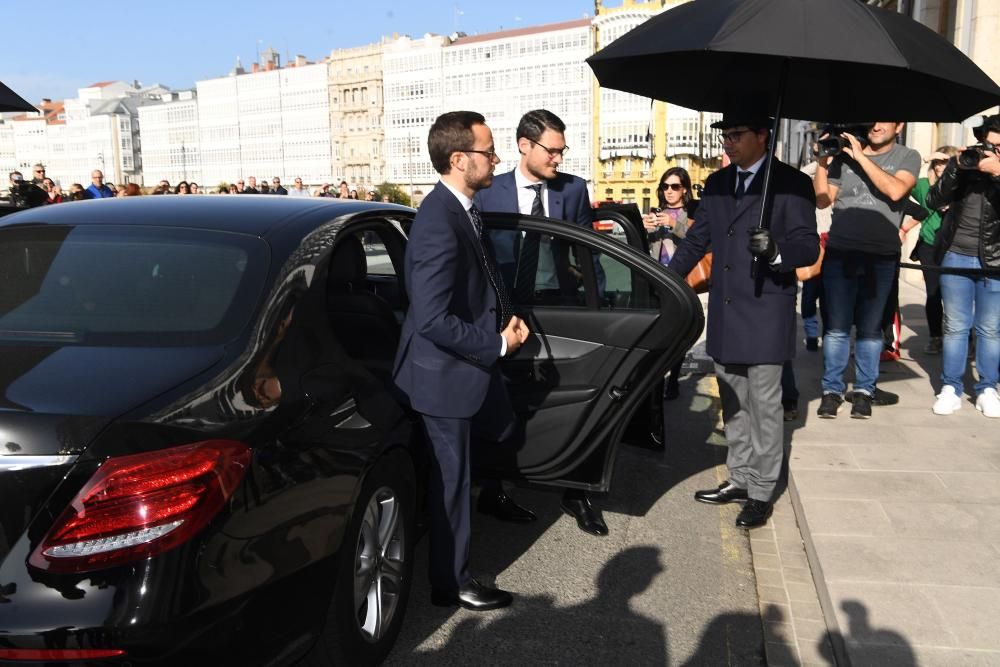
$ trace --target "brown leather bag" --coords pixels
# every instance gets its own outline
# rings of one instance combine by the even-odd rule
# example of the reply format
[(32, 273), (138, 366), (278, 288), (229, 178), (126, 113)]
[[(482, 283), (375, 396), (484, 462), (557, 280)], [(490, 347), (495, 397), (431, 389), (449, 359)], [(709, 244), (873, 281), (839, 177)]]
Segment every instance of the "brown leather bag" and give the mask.
[(703, 293), (709, 291), (713, 257), (711, 252), (704, 255), (686, 277), (687, 284), (698, 293)]

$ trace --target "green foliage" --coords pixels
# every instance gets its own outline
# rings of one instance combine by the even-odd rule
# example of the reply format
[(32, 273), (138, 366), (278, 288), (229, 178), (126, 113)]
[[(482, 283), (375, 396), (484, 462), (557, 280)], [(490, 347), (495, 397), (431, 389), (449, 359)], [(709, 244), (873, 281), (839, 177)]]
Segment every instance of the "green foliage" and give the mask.
[(375, 188), (376, 193), (375, 201), (382, 201), (383, 195), (388, 195), (388, 199), (392, 203), (400, 204), (408, 206), (412, 206), (410, 197), (399, 185), (392, 183), (383, 183)]

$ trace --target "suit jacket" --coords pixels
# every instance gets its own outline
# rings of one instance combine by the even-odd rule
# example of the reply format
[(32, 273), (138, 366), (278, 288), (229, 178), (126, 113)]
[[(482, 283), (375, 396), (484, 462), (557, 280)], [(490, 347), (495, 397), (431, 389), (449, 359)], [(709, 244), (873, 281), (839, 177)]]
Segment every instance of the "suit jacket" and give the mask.
[[(593, 222), (593, 214), (585, 181), (579, 177), (569, 174), (557, 173), (556, 177), (547, 181), (548, 217), (563, 220), (590, 229)], [(494, 177), (491, 186), (477, 192), (474, 199), (478, 208), (483, 211), (515, 213), (520, 212), (513, 170)], [(512, 279), (521, 236), (517, 232), (493, 231), (490, 236), (495, 249), (499, 270), (506, 279)]]
[(491, 382), (501, 380), (498, 364), (502, 340), (497, 330), (497, 296), (480, 256), (480, 245), (468, 215), (460, 202), (444, 185), (438, 184), (424, 199), (413, 222), (405, 254), (405, 283), (410, 302), (394, 364), (393, 378), (396, 385), (408, 398), (410, 405), (420, 413), (438, 417), (471, 418), (482, 407)]
[(814, 190), (808, 176), (776, 160), (772, 172), (773, 202), (770, 229), (779, 251), (781, 262), (773, 268), (764, 261), (759, 262), (760, 295), (755, 295), (755, 282), (751, 277), (751, 254), (748, 249), (750, 232), (759, 222), (764, 174), (762, 167), (754, 177), (747, 192), (738, 203), (735, 196), (737, 166), (732, 165), (708, 176), (695, 223), (688, 231), (669, 266), (685, 277), (708, 250), (714, 253), (708, 313), (707, 353), (718, 362), (746, 364), (781, 363), (794, 357), (796, 332), (795, 303), (797, 286), (794, 268), (813, 264), (818, 259), (819, 243), (816, 225)]

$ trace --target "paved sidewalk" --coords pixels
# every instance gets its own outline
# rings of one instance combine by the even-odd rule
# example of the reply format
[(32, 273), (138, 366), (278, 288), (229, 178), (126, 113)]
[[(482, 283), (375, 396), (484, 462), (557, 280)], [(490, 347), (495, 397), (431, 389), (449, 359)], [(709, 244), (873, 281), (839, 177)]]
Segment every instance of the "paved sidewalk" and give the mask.
[(936, 416), (930, 411), (939, 382), (941, 357), (923, 354), (927, 333), (923, 309), (924, 291), (900, 281), (900, 303), (903, 316), (902, 361), (882, 363), (879, 387), (901, 395), (897, 406), (875, 407), (872, 420), (851, 420), (846, 404), (836, 420), (817, 419), (823, 353), (800, 352), (795, 362), (800, 398), (800, 418), (785, 430), (790, 447), (790, 487), (780, 503), (792, 502), (796, 523), (784, 512), (776, 511), (771, 531), (751, 533), (759, 587), (762, 574), (783, 586), (784, 593), (775, 589), (776, 601), (795, 612), (794, 582), (767, 572), (766, 548), (778, 551), (781, 538), (795, 542), (791, 527), (798, 524), (829, 634), (829, 647), (821, 626), (808, 617), (815, 607), (799, 605), (805, 615), (797, 625), (772, 616), (769, 641), (785, 641), (798, 636), (799, 654), (788, 654), (788, 663), (825, 664), (876, 665), (1000, 665), (1000, 635), (995, 631), (1000, 613), (1000, 421), (983, 417), (969, 398), (971, 371), (967, 376), (967, 394), (962, 409), (951, 416)]

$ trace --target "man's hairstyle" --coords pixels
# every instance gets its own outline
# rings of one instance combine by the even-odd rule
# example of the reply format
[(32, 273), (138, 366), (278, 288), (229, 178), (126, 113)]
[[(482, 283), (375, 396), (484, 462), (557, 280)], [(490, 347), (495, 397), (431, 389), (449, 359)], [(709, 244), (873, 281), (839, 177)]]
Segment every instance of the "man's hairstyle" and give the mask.
[(973, 128), (973, 135), (980, 141), (984, 141), (987, 133), (992, 132), (1000, 132), (1000, 113), (988, 116), (982, 116), (982, 125)]
[(442, 114), (436, 119), (429, 132), (428, 139), (428, 149), (433, 167), (441, 175), (450, 173), (450, 156), (455, 152), (460, 152), (473, 149), (475, 139), (472, 129), (474, 125), (485, 125), (485, 119), (483, 115), (472, 111), (455, 111)]
[(516, 139), (525, 138), (536, 143), (547, 129), (560, 133), (564, 133), (566, 128), (565, 123), (557, 116), (548, 110), (542, 109), (530, 111), (524, 114), (520, 120), (516, 132)]

